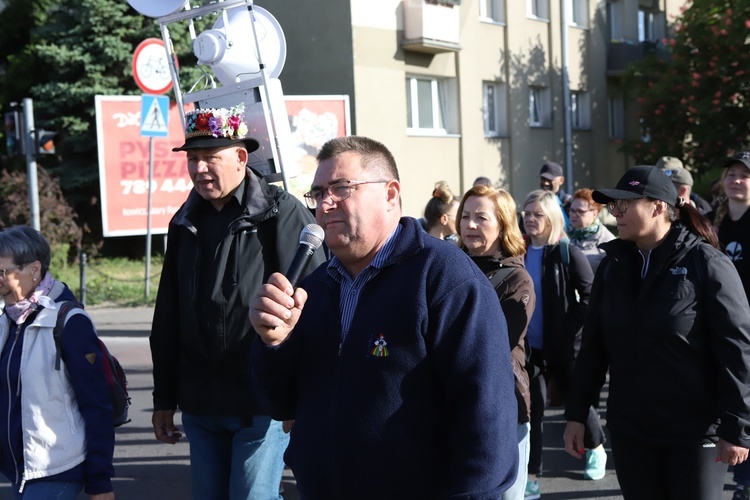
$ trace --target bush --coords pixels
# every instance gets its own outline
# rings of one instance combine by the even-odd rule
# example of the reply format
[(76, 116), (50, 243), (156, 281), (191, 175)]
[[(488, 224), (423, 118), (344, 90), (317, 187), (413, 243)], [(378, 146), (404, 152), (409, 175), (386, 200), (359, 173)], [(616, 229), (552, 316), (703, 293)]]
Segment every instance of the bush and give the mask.
[[(38, 180), (40, 223), (41, 231), (52, 246), (57, 248), (56, 254), (68, 262), (75, 257), (70, 255), (70, 250), (80, 248), (82, 233), (80, 228), (76, 223), (76, 214), (64, 198), (58, 182), (53, 178), (42, 168), (38, 166)], [(25, 172), (2, 170), (0, 174), (0, 229), (16, 225), (32, 225), (27, 176)]]

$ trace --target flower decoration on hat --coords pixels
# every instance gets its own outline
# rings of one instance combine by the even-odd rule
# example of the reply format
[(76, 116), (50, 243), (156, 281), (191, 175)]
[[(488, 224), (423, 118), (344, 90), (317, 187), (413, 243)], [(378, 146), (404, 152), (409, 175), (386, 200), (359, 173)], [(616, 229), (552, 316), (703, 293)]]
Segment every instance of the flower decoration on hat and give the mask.
[(186, 113), (186, 128), (185, 135), (186, 139), (197, 137), (203, 137), (226, 138), (232, 140), (240, 140), (244, 138), (249, 130), (244, 120), (244, 103), (228, 109), (224, 108), (210, 109), (199, 109)]

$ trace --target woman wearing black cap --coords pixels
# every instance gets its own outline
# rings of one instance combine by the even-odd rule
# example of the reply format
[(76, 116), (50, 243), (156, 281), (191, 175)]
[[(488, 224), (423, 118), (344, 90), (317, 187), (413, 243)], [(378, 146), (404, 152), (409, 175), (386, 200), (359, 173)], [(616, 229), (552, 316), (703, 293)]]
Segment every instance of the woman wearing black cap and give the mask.
[(730, 260), (716, 248), (716, 238), (707, 220), (677, 196), (672, 182), (657, 167), (637, 166), (625, 173), (615, 189), (595, 190), (592, 198), (599, 203), (606, 203), (616, 219), (620, 238), (602, 245), (607, 254), (598, 269), (566, 409), (565, 447), (570, 454), (579, 458), (583, 435), (583, 426), (590, 403), (599, 392), (609, 368), (610, 378), (607, 419), (616, 471), (624, 499), (721, 499), (728, 464), (735, 465), (746, 460), (750, 443), (750, 315), (742, 283)]

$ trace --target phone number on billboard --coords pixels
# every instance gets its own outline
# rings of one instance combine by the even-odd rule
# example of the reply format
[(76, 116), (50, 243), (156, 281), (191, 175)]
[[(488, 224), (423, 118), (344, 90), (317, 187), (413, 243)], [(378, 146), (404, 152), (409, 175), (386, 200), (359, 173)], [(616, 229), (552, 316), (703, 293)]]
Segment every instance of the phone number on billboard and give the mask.
[[(171, 193), (174, 192), (187, 192), (191, 190), (193, 186), (192, 181), (180, 178), (181, 179), (166, 179), (162, 181), (152, 181), (151, 186), (151, 192), (153, 193), (158, 191)], [(148, 181), (142, 180), (120, 180), (123, 195), (133, 194), (137, 195), (147, 193)]]

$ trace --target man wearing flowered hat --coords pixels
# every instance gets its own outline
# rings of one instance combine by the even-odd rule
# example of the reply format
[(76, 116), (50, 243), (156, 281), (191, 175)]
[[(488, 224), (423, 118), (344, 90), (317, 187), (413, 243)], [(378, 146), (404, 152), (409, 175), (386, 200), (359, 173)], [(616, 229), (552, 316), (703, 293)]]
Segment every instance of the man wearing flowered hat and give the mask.
[[(197, 499), (277, 499), (288, 437), (282, 431), (281, 424), (264, 415), (249, 377), (249, 345), (255, 334), (247, 319), (248, 305), (258, 289), (274, 271), (285, 272), (293, 258), (302, 227), (315, 221), (301, 202), (278, 187), (267, 183), (259, 174), (247, 166), (249, 155), (259, 147), (259, 142), (246, 136), (248, 130), (241, 105), (231, 109), (199, 109), (186, 114), (186, 143), (173, 151), (186, 151), (193, 190), (169, 223), (167, 247), (155, 308), (150, 340), (153, 362), (154, 388), (153, 395), (154, 409), (152, 421), (157, 439), (172, 445), (182, 437), (173, 421), (177, 406), (182, 410), (182, 422), (190, 444), (193, 497)], [(307, 270), (313, 270), (325, 259), (320, 249)]]

